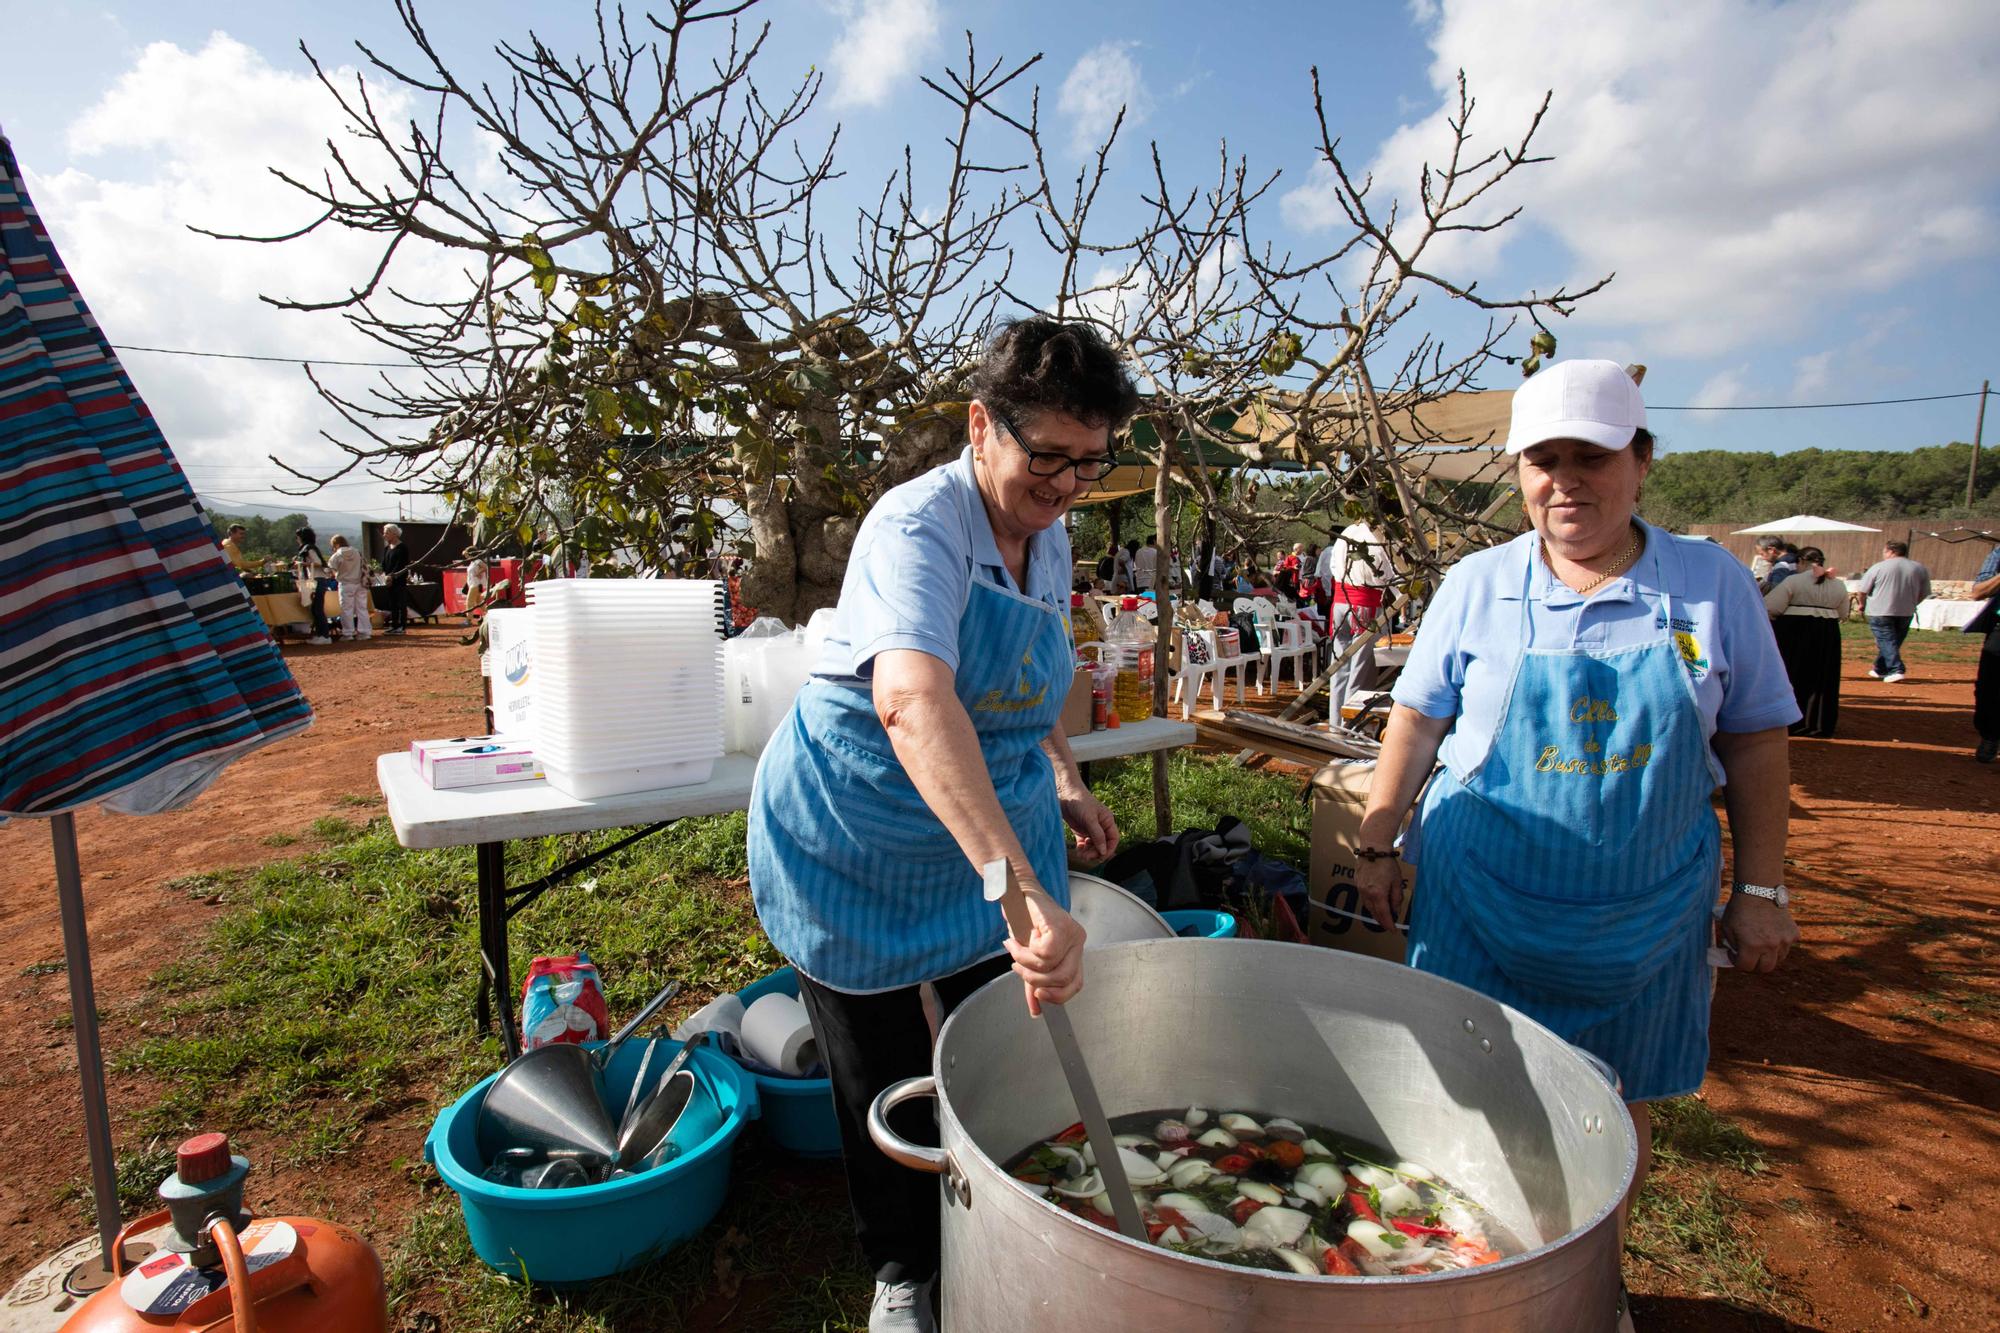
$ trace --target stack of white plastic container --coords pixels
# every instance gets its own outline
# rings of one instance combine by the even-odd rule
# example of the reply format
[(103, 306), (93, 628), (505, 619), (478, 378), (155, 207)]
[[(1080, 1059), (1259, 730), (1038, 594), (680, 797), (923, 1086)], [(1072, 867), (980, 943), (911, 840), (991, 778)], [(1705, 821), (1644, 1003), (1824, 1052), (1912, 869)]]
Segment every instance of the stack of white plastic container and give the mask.
[(531, 721), (533, 749), (553, 787), (580, 799), (707, 782), (724, 745), (721, 634), (722, 584), (708, 580), (578, 580), (548, 579), (528, 584), (531, 647), (536, 686)]

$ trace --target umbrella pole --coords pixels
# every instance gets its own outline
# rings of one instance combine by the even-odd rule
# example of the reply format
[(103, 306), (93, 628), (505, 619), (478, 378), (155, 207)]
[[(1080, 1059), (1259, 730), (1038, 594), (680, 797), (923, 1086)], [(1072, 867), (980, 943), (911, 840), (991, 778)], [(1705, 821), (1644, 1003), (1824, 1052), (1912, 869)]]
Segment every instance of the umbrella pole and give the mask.
[(51, 823), (66, 961), (96, 1213), (104, 1271), (111, 1274), (121, 1212), (98, 1029), (79, 860), (73, 815), (66, 813), (55, 816)]

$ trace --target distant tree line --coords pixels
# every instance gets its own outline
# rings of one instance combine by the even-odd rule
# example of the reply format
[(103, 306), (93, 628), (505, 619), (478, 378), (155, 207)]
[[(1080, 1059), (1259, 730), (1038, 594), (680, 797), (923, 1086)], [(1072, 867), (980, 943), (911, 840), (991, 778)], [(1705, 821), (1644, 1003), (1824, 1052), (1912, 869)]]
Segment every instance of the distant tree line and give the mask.
[[(295, 534), (299, 528), (311, 525), (302, 513), (292, 513), (276, 519), (250, 515), (241, 516), (211, 513), (209, 517), (218, 541), (226, 535), (230, 525), (241, 523), (246, 530), (243, 548), (246, 555), (254, 559), (289, 560), (297, 546)], [(319, 534), (323, 550), (329, 534)]]
[(1752, 521), (1805, 512), (1850, 521), (1880, 518), (1925, 516), (1942, 519), (2000, 516), (2000, 449), (1982, 449), (1972, 505), (1966, 506), (1966, 483), (1973, 448), (1965, 442), (1904, 451), (1802, 450), (1781, 454), (1711, 450), (1682, 453), (1664, 452), (1645, 483), (1642, 511), (1649, 520), (1672, 529), (1705, 522)]

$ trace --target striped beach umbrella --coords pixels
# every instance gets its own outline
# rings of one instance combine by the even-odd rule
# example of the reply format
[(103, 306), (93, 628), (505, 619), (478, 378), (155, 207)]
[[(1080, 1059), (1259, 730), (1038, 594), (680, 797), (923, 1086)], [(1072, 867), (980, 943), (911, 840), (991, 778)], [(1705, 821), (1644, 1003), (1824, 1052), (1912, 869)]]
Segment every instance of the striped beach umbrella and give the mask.
[(183, 807), (209, 785), (231, 759), (309, 726), (312, 713), (216, 539), (166, 441), (72, 281), (30, 200), (11, 144), (0, 132), (0, 817), (50, 816), (101, 1239), (108, 1264), (118, 1213), (72, 815), (91, 803), (131, 815)]

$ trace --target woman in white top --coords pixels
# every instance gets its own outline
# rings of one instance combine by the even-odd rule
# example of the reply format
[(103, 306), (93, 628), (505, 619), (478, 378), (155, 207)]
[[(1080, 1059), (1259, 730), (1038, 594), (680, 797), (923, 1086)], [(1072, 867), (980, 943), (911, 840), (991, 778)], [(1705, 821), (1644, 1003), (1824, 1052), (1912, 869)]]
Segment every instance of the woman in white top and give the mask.
[(1802, 719), (1790, 727), (1791, 734), (1822, 738), (1833, 737), (1837, 722), (1840, 681), (1841, 641), (1839, 623), (1849, 612), (1849, 595), (1845, 583), (1826, 567), (1822, 550), (1807, 546), (1799, 551), (1800, 569), (1772, 587), (1764, 600)]

